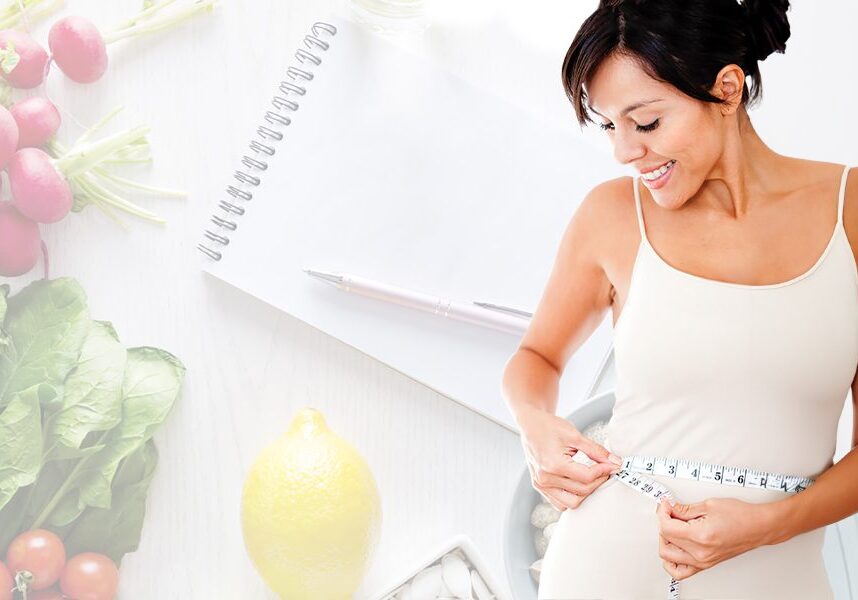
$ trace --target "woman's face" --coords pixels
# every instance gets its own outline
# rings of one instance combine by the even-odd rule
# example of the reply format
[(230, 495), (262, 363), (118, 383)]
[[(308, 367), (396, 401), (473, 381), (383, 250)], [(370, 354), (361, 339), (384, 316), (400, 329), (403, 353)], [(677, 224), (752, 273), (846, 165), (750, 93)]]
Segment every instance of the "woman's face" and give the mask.
[[(595, 113), (594, 118), (605, 131), (613, 145), (615, 157), (619, 163), (632, 165), (641, 175), (642, 184), (648, 187), (653, 198), (660, 206), (670, 209), (678, 208), (697, 192), (721, 155), (725, 141), (724, 119), (718, 105), (690, 98), (669, 84), (655, 80), (645, 73), (634, 60), (622, 55), (614, 54), (604, 60), (594, 74), (586, 89), (590, 110)], [(647, 180), (660, 172), (652, 173), (665, 165), (668, 170), (654, 181)]]

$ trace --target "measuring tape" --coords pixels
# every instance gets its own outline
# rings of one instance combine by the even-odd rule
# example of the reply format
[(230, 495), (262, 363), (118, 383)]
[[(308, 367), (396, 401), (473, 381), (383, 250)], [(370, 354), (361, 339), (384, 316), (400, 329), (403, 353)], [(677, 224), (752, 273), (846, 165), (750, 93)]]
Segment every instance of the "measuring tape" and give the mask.
[[(783, 491), (787, 493), (797, 493), (809, 487), (813, 482), (811, 478), (772, 473), (751, 469), (726, 466), (687, 460), (662, 457), (632, 456), (624, 458), (621, 470), (610, 476), (657, 502), (663, 496), (677, 503), (668, 487), (643, 475), (658, 475), (740, 487)], [(672, 600), (679, 599), (679, 581), (671, 578), (667, 598)]]

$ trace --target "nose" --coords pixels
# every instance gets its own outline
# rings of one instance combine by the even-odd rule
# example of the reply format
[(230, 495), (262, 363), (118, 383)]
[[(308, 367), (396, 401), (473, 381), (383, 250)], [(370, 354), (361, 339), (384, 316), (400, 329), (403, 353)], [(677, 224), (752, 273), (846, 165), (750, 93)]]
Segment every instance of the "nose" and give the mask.
[(618, 129), (614, 133), (613, 139), (615, 160), (623, 165), (636, 161), (646, 154), (646, 147), (640, 142), (640, 137), (633, 132), (622, 131)]

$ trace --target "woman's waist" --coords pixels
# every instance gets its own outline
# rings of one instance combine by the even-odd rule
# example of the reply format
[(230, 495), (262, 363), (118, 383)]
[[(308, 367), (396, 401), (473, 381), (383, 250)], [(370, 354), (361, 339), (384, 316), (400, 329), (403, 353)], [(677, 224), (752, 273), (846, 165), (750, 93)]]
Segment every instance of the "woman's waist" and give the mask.
[(832, 465), (835, 438), (822, 444), (818, 438), (811, 439), (797, 435), (784, 435), (758, 427), (719, 427), (710, 423), (676, 425), (671, 423), (663, 424), (640, 420), (628, 420), (614, 417), (606, 424), (604, 445), (608, 450), (624, 459), (635, 456), (662, 459), (659, 464), (683, 462), (686, 468), (680, 470), (689, 471), (696, 465), (725, 467), (735, 484), (737, 473), (771, 474), (802, 478), (814, 479)]

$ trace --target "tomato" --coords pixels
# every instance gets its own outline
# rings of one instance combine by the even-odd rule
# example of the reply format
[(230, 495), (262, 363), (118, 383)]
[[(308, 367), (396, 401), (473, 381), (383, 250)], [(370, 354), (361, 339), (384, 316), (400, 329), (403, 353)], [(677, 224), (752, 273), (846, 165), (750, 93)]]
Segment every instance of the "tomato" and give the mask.
[(85, 552), (75, 556), (69, 560), (62, 572), (60, 583), (61, 590), (67, 596), (76, 600), (112, 600), (117, 592), (119, 581), (119, 572), (114, 562), (108, 557), (102, 554), (91, 552)]
[(68, 600), (57, 588), (53, 587), (46, 590), (38, 591), (32, 593), (28, 593), (28, 600)]
[(9, 571), (4, 564), (0, 561), (0, 600), (13, 600), (13, 593), (12, 591), (15, 586), (13, 578)]
[(33, 577), (29, 590), (42, 590), (50, 587), (58, 580), (63, 569), (66, 558), (64, 545), (61, 539), (54, 533), (43, 529), (36, 529), (23, 532), (13, 539), (7, 550), (6, 562), (10, 572), (14, 577), (17, 572), (26, 571), (31, 573)]

